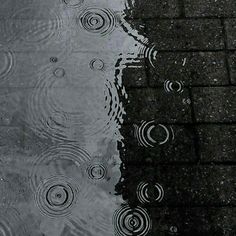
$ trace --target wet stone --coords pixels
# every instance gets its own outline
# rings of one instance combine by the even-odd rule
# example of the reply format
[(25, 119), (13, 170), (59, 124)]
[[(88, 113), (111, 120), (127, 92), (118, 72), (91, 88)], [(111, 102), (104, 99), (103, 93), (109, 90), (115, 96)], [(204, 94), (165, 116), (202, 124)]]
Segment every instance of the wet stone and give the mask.
[(229, 58), (230, 73), (231, 77), (231, 82), (234, 84), (236, 84), (236, 53), (234, 53), (230, 55)]
[(236, 91), (234, 87), (224, 87), (220, 88), (192, 88), (193, 95), (195, 115), (198, 122), (236, 122)]
[(166, 17), (170, 18), (179, 16), (180, 12), (178, 5), (178, 0), (169, 0), (165, 1), (159, 0), (149, 0), (145, 1), (139, 0), (135, 0), (137, 1), (127, 1), (128, 3), (127, 2), (128, 7), (127, 12), (128, 17), (133, 18), (144, 18), (142, 19), (149, 18)]
[(151, 86), (161, 86), (166, 80), (177, 81), (182, 81), (186, 86), (191, 85), (209, 85), (220, 84), (220, 85), (228, 83), (227, 73), (225, 63), (225, 57), (224, 53), (220, 52), (205, 52), (173, 53), (165, 53), (159, 52), (156, 57), (156, 60), (153, 61), (154, 67), (150, 67), (150, 77), (149, 82)]
[(148, 20), (146, 24), (148, 38), (155, 43), (158, 50), (192, 50), (196, 49), (201, 50), (205, 49), (211, 50), (218, 49), (222, 49), (224, 46), (222, 28), (220, 20), (210, 19), (202, 19), (194, 20)]
[(186, 123), (191, 122), (191, 113), (190, 104), (183, 102), (189, 99), (189, 95), (187, 90), (185, 90), (181, 93), (167, 93), (164, 89), (133, 89), (128, 92), (129, 101), (126, 108), (126, 114), (127, 112), (126, 121), (127, 123), (139, 122), (143, 120), (149, 121), (154, 119), (156, 122), (173, 123), (179, 122)]
[(225, 21), (225, 25), (227, 37), (227, 45), (228, 49), (236, 49), (236, 19), (226, 19)]
[[(127, 125), (123, 126), (121, 132), (124, 138), (124, 148), (121, 149), (122, 154), (121, 156), (124, 163), (136, 164), (139, 163), (155, 164), (164, 163), (185, 163), (183, 162), (191, 163), (195, 162), (197, 158), (196, 156), (194, 142), (194, 131), (192, 126), (174, 125), (166, 125), (150, 123), (150, 125), (146, 121), (147, 126), (143, 129), (142, 123), (136, 124), (132, 126)], [(149, 130), (151, 133), (151, 137), (149, 137)], [(151, 127), (154, 125), (154, 128)]]
[(128, 88), (131, 87), (143, 87), (147, 86), (147, 78), (145, 68), (145, 63), (143, 59), (141, 62), (141, 60), (136, 63), (133, 63), (129, 66), (128, 64), (127, 66), (123, 71), (122, 77), (123, 79), (124, 86)]
[[(121, 172), (124, 179), (122, 183), (123, 189), (128, 202), (132, 205), (143, 203), (140, 205), (152, 207), (165, 205), (174, 207), (190, 205), (193, 206), (218, 206), (235, 205), (236, 202), (234, 181), (235, 177), (235, 166), (194, 166), (190, 165), (186, 166), (161, 166), (157, 167), (145, 165), (144, 169), (142, 165), (136, 167), (125, 165), (125, 169)], [(143, 188), (139, 189), (138, 187), (141, 182), (150, 183), (157, 183), (161, 192), (163, 197), (158, 200), (160, 201), (153, 200), (158, 198), (159, 194), (156, 194), (156, 198), (152, 199), (150, 202), (143, 200)]]
[(224, 207), (220, 208), (216, 207), (207, 207), (209, 208), (201, 207), (172, 208), (164, 208), (159, 207), (159, 208), (149, 210), (151, 216), (153, 220), (152, 234), (153, 236), (158, 235), (164, 236), (165, 235), (211, 235), (213, 234), (218, 236), (225, 235), (234, 235), (236, 231), (235, 222), (236, 208)]
[(200, 142), (199, 141), (200, 149), (201, 161), (204, 162), (223, 162), (232, 161), (232, 162), (236, 161), (235, 159), (236, 153), (235, 146), (236, 148), (236, 126), (234, 125), (202, 125), (198, 127), (198, 134)]
[(199, 16), (204, 17), (208, 16), (217, 17), (232, 17), (236, 16), (236, 2), (233, 0), (193, 0), (195, 1), (189, 0), (184, 0), (185, 9), (185, 13), (187, 17), (192, 17)]

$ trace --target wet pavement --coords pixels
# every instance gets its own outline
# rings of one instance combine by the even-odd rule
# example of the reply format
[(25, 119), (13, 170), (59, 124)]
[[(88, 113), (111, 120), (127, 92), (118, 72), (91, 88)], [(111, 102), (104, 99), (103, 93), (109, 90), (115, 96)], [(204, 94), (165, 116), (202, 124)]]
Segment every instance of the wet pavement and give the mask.
[(236, 2), (232, 0), (118, 0), (114, 1), (76, 0), (9, 0), (1, 3), (0, 10), (0, 206), (0, 235), (19, 236), (104, 236), (215, 235), (236, 235), (236, 196), (235, 192), (236, 116)]

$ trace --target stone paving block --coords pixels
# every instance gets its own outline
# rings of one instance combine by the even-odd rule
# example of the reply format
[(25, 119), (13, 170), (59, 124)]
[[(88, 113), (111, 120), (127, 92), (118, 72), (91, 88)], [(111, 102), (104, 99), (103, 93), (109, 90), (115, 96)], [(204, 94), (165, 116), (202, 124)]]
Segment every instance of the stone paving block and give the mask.
[(219, 208), (213, 207), (196, 207), (174, 208), (160, 208), (150, 209), (149, 213), (152, 219), (152, 230), (150, 235), (156, 236), (157, 235), (165, 236), (168, 235), (198, 235), (196, 236), (205, 235), (215, 235), (219, 236), (226, 235), (235, 235), (236, 231), (235, 223), (236, 219), (235, 217), (236, 213), (236, 208), (224, 207)]
[[(122, 183), (116, 187), (119, 191), (123, 191), (124, 197), (132, 205), (150, 206), (151, 207), (163, 205), (168, 206), (218, 206), (235, 205), (236, 204), (235, 183), (235, 173), (236, 167), (232, 166), (194, 166), (190, 165), (186, 166), (168, 166), (150, 167), (141, 165), (134, 167), (125, 165), (125, 169), (121, 170), (123, 179)], [(143, 182), (149, 183), (150, 189), (146, 190), (151, 193), (149, 201), (143, 200), (144, 191), (137, 187)], [(157, 184), (156, 188), (160, 190), (155, 192), (153, 188), (153, 184)], [(159, 199), (159, 201), (155, 201), (155, 199)]]
[(157, 50), (211, 50), (222, 49), (224, 48), (223, 35), (222, 30), (221, 21), (216, 19), (189, 19), (187, 20), (148, 20), (146, 23), (146, 29), (148, 37), (150, 41), (155, 43)]
[(200, 142), (199, 141), (200, 148), (199, 152), (200, 152), (202, 162), (220, 161), (221, 162), (228, 161), (232, 161), (232, 162), (236, 161), (236, 125), (225, 125), (221, 124), (223, 125), (202, 125), (198, 126), (198, 134)]
[(236, 122), (236, 89), (233, 87), (220, 87), (216, 88), (192, 88), (193, 96), (194, 107), (196, 119), (199, 122)]
[(188, 17), (204, 17), (208, 16), (215, 17), (232, 17), (236, 16), (236, 2), (233, 0), (193, 0), (195, 1), (189, 0), (184, 0), (185, 11), (185, 15)]
[(122, 73), (122, 77), (123, 81), (125, 87), (143, 87), (147, 86), (147, 78), (146, 73), (145, 64), (144, 60), (133, 63), (129, 65), (127, 63), (127, 67), (123, 69)]
[(172, 53), (163, 53), (159, 52), (156, 57), (156, 60), (153, 61), (154, 67), (150, 67), (150, 77), (149, 82), (151, 86), (158, 86), (163, 85), (164, 81), (168, 80), (175, 81), (182, 81), (186, 86), (191, 85), (201, 85), (228, 84), (227, 72), (225, 62), (225, 56), (223, 52), (206, 52)]
[(161, 123), (177, 123), (175, 122), (187, 123), (191, 122), (191, 112), (190, 105), (184, 101), (189, 100), (189, 95), (187, 89), (182, 93), (166, 93), (164, 89), (133, 89), (128, 91), (129, 103), (127, 104), (126, 111), (127, 115), (126, 120), (129, 123), (141, 122), (143, 120), (149, 121), (150, 120), (154, 120)]
[(232, 53), (229, 57), (229, 62), (230, 72), (231, 82), (232, 84), (236, 84), (236, 53)]
[[(194, 142), (194, 131), (191, 126), (175, 125), (166, 125), (150, 123), (146, 122), (147, 126), (142, 135), (142, 129), (140, 124), (132, 126), (126, 125), (122, 127), (121, 132), (124, 138), (124, 142), (125, 146), (121, 151), (122, 153), (121, 158), (124, 163), (150, 163), (154, 164), (163, 163), (195, 162), (197, 158), (196, 156)], [(148, 131), (153, 125), (155, 126), (151, 131), (151, 137), (157, 143), (153, 143), (148, 136)], [(142, 143), (147, 141), (149, 144)]]
[(226, 19), (225, 22), (225, 26), (227, 37), (227, 45), (228, 49), (236, 49), (236, 19)]
[(173, 17), (178, 17), (180, 13), (180, 11), (178, 5), (178, 0), (169, 0), (165, 1), (159, 0), (150, 0), (144, 1), (140, 0), (132, 1), (128, 0), (127, 3), (127, 8), (126, 13), (128, 17), (137, 18), (141, 18), (145, 19), (145, 18), (166, 17), (170, 18)]

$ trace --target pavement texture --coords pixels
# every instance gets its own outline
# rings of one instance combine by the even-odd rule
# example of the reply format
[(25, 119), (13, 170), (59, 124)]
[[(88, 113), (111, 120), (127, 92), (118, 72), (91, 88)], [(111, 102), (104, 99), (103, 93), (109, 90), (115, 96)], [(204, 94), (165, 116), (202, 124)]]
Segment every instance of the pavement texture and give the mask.
[[(152, 235), (236, 235), (235, 220), (236, 213), (235, 202), (235, 186), (236, 132), (235, 128), (236, 116), (236, 99), (235, 74), (236, 58), (235, 53), (236, 33), (236, 2), (232, 0), (194, 0), (180, 0), (158, 1), (150, 0), (148, 1), (135, 1), (134, 5), (136, 8), (128, 15), (132, 20), (143, 21), (145, 33), (148, 39), (156, 45), (158, 52), (152, 66), (147, 60), (146, 67), (138, 71), (129, 71), (131, 77), (137, 72), (141, 79), (129, 85), (128, 91), (130, 102), (127, 106), (127, 124), (122, 129), (125, 140), (126, 148), (121, 156), (125, 164), (124, 173), (124, 182), (121, 190), (130, 204), (137, 204), (138, 200), (134, 193), (135, 189), (145, 175), (146, 181), (159, 183), (165, 191), (165, 196), (161, 202), (152, 203), (147, 206), (155, 222)], [(176, 136), (162, 145), (156, 145), (150, 141), (150, 146), (141, 142), (137, 149), (137, 140), (133, 138), (133, 122), (140, 128), (144, 122), (153, 120), (155, 125), (164, 124), (170, 130), (171, 126)], [(177, 89), (173, 91), (163, 89), (167, 80), (176, 83)], [(160, 128), (152, 133), (156, 140), (163, 140), (166, 136), (157, 136)], [(181, 81), (183, 88), (178, 94), (177, 82)]]
[(64, 0), (58, 1), (10, 0), (0, 5), (0, 221), (0, 235), (35, 236), (110, 236), (220, 235), (236, 236), (236, 44), (236, 0), (146, 0), (108, 1)]

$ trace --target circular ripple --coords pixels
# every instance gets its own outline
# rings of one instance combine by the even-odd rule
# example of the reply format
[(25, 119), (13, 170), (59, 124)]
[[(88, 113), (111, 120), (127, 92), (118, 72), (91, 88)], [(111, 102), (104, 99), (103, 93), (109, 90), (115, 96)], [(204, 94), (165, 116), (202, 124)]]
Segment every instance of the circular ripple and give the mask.
[(72, 181), (64, 176), (56, 176), (58, 177), (53, 177), (44, 181), (42, 185), (40, 185), (36, 193), (35, 199), (36, 201), (37, 206), (38, 206), (42, 213), (52, 217), (56, 217), (65, 216), (71, 213), (72, 208), (76, 201), (76, 197), (79, 191), (77, 187), (74, 185)]
[(85, 9), (77, 19), (77, 24), (78, 24), (88, 32), (93, 34), (100, 35), (104, 36), (111, 33), (115, 28), (117, 24), (117, 18), (114, 13), (114, 12), (109, 9), (104, 9), (92, 7)]
[(9, 41), (17, 41), (19, 40), (25, 44), (40, 47), (44, 47), (56, 37), (60, 37), (62, 32), (63, 24), (63, 20), (60, 14), (54, 10), (43, 8), (43, 11), (41, 6), (37, 7), (30, 7), (24, 8), (19, 10), (13, 14), (10, 21), (7, 21), (7, 25), (6, 29), (8, 30), (7, 34), (9, 35)]
[(0, 211), (1, 212), (0, 219), (0, 235), (3, 236), (27, 236), (29, 235), (27, 232), (26, 228), (23, 224), (22, 220), (20, 219), (20, 215), (18, 211), (12, 208), (1, 208)]
[(104, 62), (100, 59), (95, 59), (91, 60), (91, 61), (89, 65), (92, 70), (97, 71), (103, 71), (105, 66)]
[(133, 209), (128, 206), (125, 206), (120, 209), (116, 211), (113, 217), (113, 219), (115, 230), (115, 235), (120, 236), (129, 236), (136, 235), (143, 236), (147, 235), (151, 228), (151, 220), (146, 210), (140, 207), (137, 207)]
[(84, 0), (63, 0), (61, 1), (69, 7), (76, 8), (77, 8), (81, 6), (84, 2)]
[(62, 68), (56, 68), (53, 73), (55, 77), (60, 78), (64, 77), (65, 75), (65, 70)]
[(106, 178), (107, 173), (107, 169), (104, 165), (100, 164), (93, 164), (89, 166), (86, 170), (87, 173), (89, 178), (93, 180), (101, 180)]
[(36, 87), (29, 95), (29, 98), (27, 99), (25, 109), (28, 109), (23, 116), (27, 116), (23, 119), (33, 131), (43, 138), (48, 138), (59, 141), (64, 141), (82, 143), (86, 140), (96, 138), (98, 134), (101, 135), (106, 136), (114, 133), (123, 121), (123, 117), (125, 113), (118, 91), (117, 86), (112, 82), (104, 80), (104, 78), (83, 78), (70, 76), (70, 72), (62, 68), (58, 68), (53, 70), (50, 68), (44, 70), (39, 77)]
[(77, 178), (81, 172), (80, 169), (81, 164), (90, 160), (89, 154), (85, 151), (72, 144), (61, 144), (58, 146), (52, 147), (46, 150), (39, 155), (33, 165), (31, 172), (31, 186), (34, 192), (42, 182), (46, 178), (57, 175), (76, 177)]
[[(138, 185), (137, 190), (137, 196), (140, 202), (144, 204), (146, 203), (150, 203), (155, 201), (157, 202), (161, 202), (164, 196), (164, 191), (161, 185), (157, 183), (153, 184), (151, 184), (144, 182), (142, 182)], [(150, 193), (151, 191), (151, 195)]]
[(7, 79), (12, 71), (13, 71), (15, 63), (15, 58), (13, 52), (9, 51), (11, 50), (1, 45), (0, 46), (0, 82), (2, 82), (6, 80), (6, 77)]

